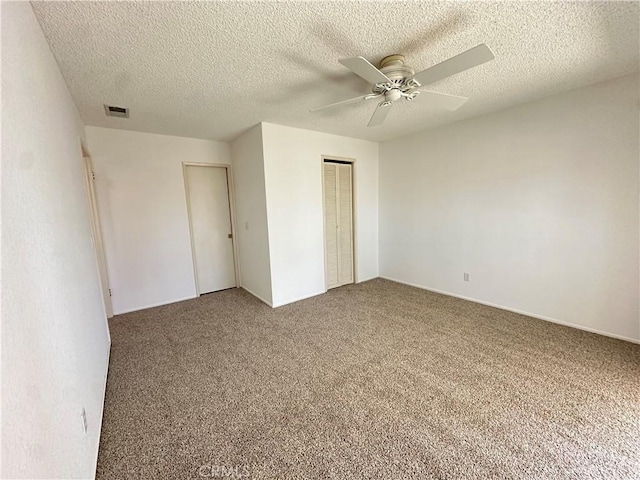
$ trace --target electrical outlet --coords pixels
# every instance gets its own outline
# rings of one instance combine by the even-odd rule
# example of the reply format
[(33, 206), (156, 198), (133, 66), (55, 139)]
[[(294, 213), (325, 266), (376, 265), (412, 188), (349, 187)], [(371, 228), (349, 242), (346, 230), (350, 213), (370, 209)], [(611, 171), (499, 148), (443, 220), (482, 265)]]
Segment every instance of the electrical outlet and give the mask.
[(470, 277), (469, 273), (465, 272), (463, 274), (463, 280), (466, 282), (470, 282)]
[(83, 429), (84, 433), (86, 434), (88, 429), (86, 413), (86, 411), (84, 407), (82, 409), (82, 414), (81, 414)]

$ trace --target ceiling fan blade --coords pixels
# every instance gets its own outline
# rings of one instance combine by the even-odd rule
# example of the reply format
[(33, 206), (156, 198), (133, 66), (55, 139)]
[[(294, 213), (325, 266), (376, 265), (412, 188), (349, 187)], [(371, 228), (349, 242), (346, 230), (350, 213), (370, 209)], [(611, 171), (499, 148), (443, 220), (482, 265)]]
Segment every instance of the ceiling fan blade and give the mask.
[(420, 92), (417, 98), (423, 98), (431, 104), (439, 108), (451, 111), (455, 111), (468, 101), (469, 98), (425, 90), (419, 90)]
[(352, 57), (354, 58), (340, 59), (339, 62), (356, 74), (372, 84), (387, 83), (392, 81), (373, 65), (364, 58), (362, 57)]
[(413, 75), (411, 78), (416, 81), (422, 86), (430, 84), (451, 76), (494, 59), (495, 57), (493, 53), (486, 44), (481, 44), (475, 47), (436, 65)]
[(388, 113), (391, 108), (392, 104), (385, 104), (385, 102), (381, 102), (376, 108), (368, 124), (368, 127), (377, 126), (383, 123)]
[(330, 104), (315, 108), (310, 110), (310, 112), (314, 112), (320, 110), (340, 105), (344, 105), (356, 102), (362, 100), (367, 100), (372, 98), (376, 98), (381, 95), (377, 95), (369, 94), (367, 95), (355, 97), (340, 101)]

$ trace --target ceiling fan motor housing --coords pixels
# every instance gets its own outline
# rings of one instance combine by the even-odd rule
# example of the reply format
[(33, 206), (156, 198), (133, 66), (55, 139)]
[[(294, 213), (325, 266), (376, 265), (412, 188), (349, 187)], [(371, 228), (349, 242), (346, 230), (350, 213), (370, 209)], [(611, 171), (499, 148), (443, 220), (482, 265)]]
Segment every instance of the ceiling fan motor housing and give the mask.
[(386, 75), (391, 81), (390, 83), (378, 84), (374, 86), (373, 91), (375, 94), (384, 95), (385, 98), (381, 105), (387, 106), (403, 97), (410, 101), (418, 94), (413, 90), (414, 86), (409, 84), (407, 79), (413, 76), (414, 70), (405, 65), (405, 59), (403, 55), (397, 54), (384, 57), (380, 63), (380, 71)]
[(380, 63), (380, 71), (384, 73), (388, 78), (394, 81), (401, 81), (415, 74), (414, 70), (405, 65), (405, 57), (399, 54), (395, 54), (383, 58)]

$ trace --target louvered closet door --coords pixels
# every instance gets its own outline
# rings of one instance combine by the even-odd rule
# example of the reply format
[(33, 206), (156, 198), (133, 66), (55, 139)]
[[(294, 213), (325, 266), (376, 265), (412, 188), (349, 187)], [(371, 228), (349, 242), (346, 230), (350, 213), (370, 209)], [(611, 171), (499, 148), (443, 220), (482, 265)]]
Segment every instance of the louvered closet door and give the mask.
[(327, 163), (324, 166), (325, 241), (326, 259), (326, 275), (327, 289), (354, 282), (353, 267), (353, 232), (352, 201), (352, 166), (348, 164)]
[(340, 286), (349, 283), (353, 283), (353, 256), (352, 243), (353, 239), (352, 218), (352, 180), (351, 175), (352, 169), (351, 165), (338, 165), (338, 210), (339, 214), (338, 231), (338, 242), (339, 260), (338, 264), (339, 280)]

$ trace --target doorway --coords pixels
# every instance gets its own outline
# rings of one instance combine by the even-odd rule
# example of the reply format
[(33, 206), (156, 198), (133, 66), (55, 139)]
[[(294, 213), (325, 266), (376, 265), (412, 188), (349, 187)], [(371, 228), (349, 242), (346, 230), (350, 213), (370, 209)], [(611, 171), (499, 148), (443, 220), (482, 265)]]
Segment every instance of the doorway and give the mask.
[(83, 146), (82, 147), (86, 185), (92, 233), (91, 237), (95, 253), (100, 285), (102, 293), (106, 316), (109, 318), (113, 317), (113, 309), (111, 299), (111, 290), (109, 286), (108, 274), (100, 221), (95, 186), (95, 174), (90, 156), (87, 154)]
[(326, 288), (330, 289), (354, 282), (354, 232), (353, 209), (353, 161), (323, 159), (323, 190), (325, 245), (325, 274)]
[(200, 295), (237, 286), (234, 236), (229, 165), (198, 164), (183, 164), (194, 269), (196, 290), (197, 295)]

